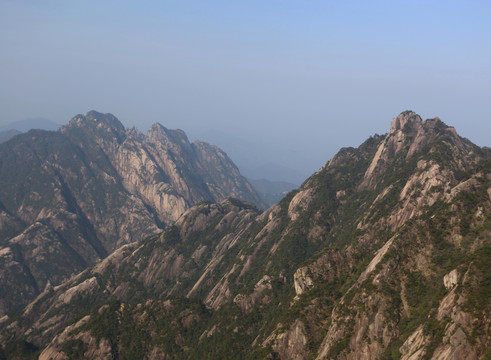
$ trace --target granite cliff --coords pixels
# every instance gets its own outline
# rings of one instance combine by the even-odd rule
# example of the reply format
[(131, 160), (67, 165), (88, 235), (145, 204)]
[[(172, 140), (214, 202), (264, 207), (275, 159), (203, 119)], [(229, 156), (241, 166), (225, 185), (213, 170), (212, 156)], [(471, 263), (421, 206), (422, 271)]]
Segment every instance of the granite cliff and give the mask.
[(112, 115), (92, 111), (84, 115), (78, 115), (57, 131), (32, 130), (0, 145), (0, 283), (0, 315), (4, 315), (20, 305), (31, 300), (47, 288), (58, 285), (71, 276), (96, 263), (121, 246), (159, 232), (168, 224), (173, 222), (192, 205), (205, 201), (220, 201), (233, 196), (263, 206), (258, 196), (227, 155), (217, 147), (197, 141), (191, 144), (183, 131), (168, 129), (157, 123), (144, 135), (135, 128), (127, 129)]
[(394, 119), (388, 134), (373, 136), (357, 148), (344, 148), (297, 190), (290, 193), (277, 204), (262, 213), (246, 203), (236, 200), (200, 204), (189, 209), (159, 235), (123, 246), (99, 263), (58, 286), (47, 289), (19, 313), (2, 319), (0, 337), (6, 356), (24, 355), (60, 359), (75, 358), (208, 359), (477, 359), (490, 357), (490, 272), (488, 264), (491, 256), (491, 151), (472, 144), (438, 119), (423, 120), (413, 112), (404, 112)]

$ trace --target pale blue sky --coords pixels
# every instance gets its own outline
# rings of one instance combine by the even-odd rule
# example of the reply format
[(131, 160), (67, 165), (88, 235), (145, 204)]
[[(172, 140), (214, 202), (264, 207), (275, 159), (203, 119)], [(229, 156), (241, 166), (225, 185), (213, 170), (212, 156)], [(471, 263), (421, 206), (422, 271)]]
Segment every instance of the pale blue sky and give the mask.
[(182, 128), (192, 137), (206, 137), (212, 131), (242, 139), (253, 147), (249, 156), (261, 163), (273, 162), (309, 173), (320, 167), (342, 146), (356, 146), (371, 134), (387, 132), (392, 118), (408, 108), (427, 118), (438, 116), (462, 135), (481, 145), (491, 146), (491, 1), (243, 1), (68, 1), (0, 0), (0, 125), (25, 118), (42, 117), (63, 123), (73, 116), (93, 109), (114, 114), (128, 126), (134, 124), (144, 129), (156, 121), (170, 128)]

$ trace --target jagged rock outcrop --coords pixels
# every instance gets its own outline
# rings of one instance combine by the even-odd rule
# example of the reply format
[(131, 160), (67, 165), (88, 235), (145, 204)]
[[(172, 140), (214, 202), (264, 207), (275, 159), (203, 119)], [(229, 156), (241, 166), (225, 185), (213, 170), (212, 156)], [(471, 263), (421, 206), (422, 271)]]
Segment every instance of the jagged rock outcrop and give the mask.
[(281, 359), (296, 360), (303, 360), (308, 358), (308, 352), (306, 348), (308, 340), (306, 334), (306, 328), (302, 321), (296, 320), (291, 326), (289, 330), (276, 336), (272, 347), (278, 354)]
[[(111, 344), (112, 356), (138, 351), (140, 357), (200, 358), (255, 359), (381, 359), (385, 358), (436, 359), (482, 358), (489, 355), (490, 322), (489, 291), (491, 244), (491, 152), (463, 139), (439, 120), (422, 120), (413, 113), (405, 112), (395, 119), (388, 135), (371, 137), (358, 148), (344, 148), (296, 191), (289, 193), (281, 202), (262, 213), (245, 203), (229, 199), (218, 204), (206, 203), (190, 208), (160, 236), (125, 246), (98, 264), (59, 286), (46, 290), (17, 317), (2, 320), (1, 341), (9, 344), (21, 339), (40, 347), (51, 354), (67, 354), (81, 348), (86, 356), (94, 351), (96, 342), (105, 339)], [(78, 330), (62, 331), (76, 324), (76, 314), (68, 309), (78, 309), (79, 318), (89, 314), (90, 320)]]
[(271, 278), (267, 275), (266, 275), (256, 284), (252, 293), (248, 295), (238, 294), (234, 299), (234, 303), (238, 305), (241, 310), (248, 313), (258, 306), (269, 303), (271, 300), (272, 287), (271, 282)]
[[(358, 189), (366, 189), (373, 188), (383, 173), (387, 171), (390, 167), (400, 159), (403, 161), (407, 161), (417, 153), (423, 151), (428, 150), (430, 154), (434, 153), (438, 156), (446, 156), (449, 162), (444, 164), (453, 170), (465, 168), (467, 164), (471, 164), (475, 155), (475, 148), (470, 142), (466, 141), (458, 136), (454, 128), (446, 126), (439, 118), (429, 119), (423, 122), (420, 116), (411, 111), (405, 111), (392, 120), (390, 131), (378, 148), (377, 151), (365, 173), (364, 178)], [(442, 154), (440, 146), (450, 150), (451, 154)], [(437, 139), (441, 142), (437, 148), (431, 146)]]
[[(210, 286), (218, 280), (217, 268), (223, 267), (225, 254), (238, 248), (237, 239), (250, 229), (252, 219), (258, 215), (258, 210), (250, 204), (228, 199), (218, 204), (212, 203), (204, 203), (187, 210), (175, 224), (167, 228), (163, 235), (154, 237), (142, 243), (133, 242), (118, 249), (92, 268), (62, 284), (45, 290), (26, 308), (18, 321), (7, 328), (8, 335), (16, 337), (23, 334), (31, 339), (48, 339), (76, 314), (67, 310), (79, 307), (80, 309), (90, 307), (95, 302), (112, 297), (132, 301), (171, 296), (180, 296), (195, 297), (197, 293), (202, 293), (204, 288), (210, 291)], [(266, 277), (256, 285), (257, 296), (250, 296), (249, 305), (243, 305), (249, 308), (261, 301), (267, 303), (268, 290), (271, 290), (270, 280)], [(214, 301), (222, 303), (227, 299), (220, 297)], [(120, 282), (120, 276), (125, 277), (124, 281)]]
[(294, 284), (296, 295), (299, 296), (314, 285), (312, 278), (309, 276), (307, 268), (302, 267), (297, 270), (294, 275)]
[(205, 201), (221, 201), (229, 197), (236, 197), (262, 206), (258, 196), (225, 153), (218, 148), (201, 142), (190, 143), (183, 131), (168, 129), (157, 123), (144, 135), (135, 128), (127, 130), (115, 116), (92, 111), (84, 115), (78, 115), (56, 132), (36, 130), (21, 135), (11, 141), (0, 146), (0, 232), (0, 316), (32, 299), (43, 290), (48, 282), (56, 285), (105, 257), (120, 246), (160, 232), (165, 225), (173, 222), (192, 205)]

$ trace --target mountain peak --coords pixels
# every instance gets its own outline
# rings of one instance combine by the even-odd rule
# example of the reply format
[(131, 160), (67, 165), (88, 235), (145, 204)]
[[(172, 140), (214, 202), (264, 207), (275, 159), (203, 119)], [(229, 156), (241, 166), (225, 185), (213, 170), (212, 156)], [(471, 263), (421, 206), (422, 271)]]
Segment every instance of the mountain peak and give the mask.
[[(42, 216), (33, 216), (34, 225), (0, 248), (1, 269), (0, 288), (14, 300), (37, 296), (33, 302), (0, 320), (0, 353), (2, 358), (16, 358), (21, 345), (43, 349), (38, 358), (113, 357), (119, 353), (149, 358), (202, 358), (210, 353), (215, 358), (301, 359), (348, 358), (478, 358), (488, 351), (490, 318), (488, 289), (490, 246), (490, 153), (463, 139), (437, 118), (423, 121), (416, 113), (406, 112), (393, 119), (389, 135), (371, 137), (357, 148), (343, 148), (326, 166), (264, 213), (246, 203), (227, 197), (248, 190), (224, 152), (205, 143), (195, 142), (186, 150), (176, 142), (160, 144), (157, 135), (171, 139), (181, 133), (156, 124), (146, 137), (155, 136), (156, 142), (128, 140), (125, 144), (95, 157), (88, 153), (79, 164), (65, 151), (56, 156), (67, 160), (54, 168), (58, 186), (44, 176), (35, 188), (30, 181), (24, 192), (15, 185), (35, 178), (21, 168), (38, 162), (46, 170), (51, 164), (30, 151), (21, 154), (15, 168), (5, 169), (4, 152), (0, 152), (0, 174), (5, 179), (0, 190), (11, 197), (0, 198), (4, 224), (12, 223), (11, 202), (23, 210), (37, 204), (42, 189), (49, 185), (48, 201), (58, 194), (66, 197), (65, 213), (59, 214), (60, 200), (42, 212)], [(117, 240), (132, 230), (147, 231), (150, 220), (160, 214), (181, 215), (160, 234), (123, 246), (90, 268), (62, 283), (51, 275), (55, 266), (73, 258), (70, 253), (91, 246), (82, 242), (84, 234), (66, 227), (80, 213), (81, 223), (102, 224), (102, 234), (114, 234)], [(105, 159), (114, 162), (97, 178), (91, 178)], [(36, 270), (25, 274), (23, 287), (17, 286), (19, 267)], [(109, 211), (93, 209), (100, 199)], [(39, 283), (26, 295), (31, 278)], [(47, 213), (58, 215), (53, 220), (47, 219)], [(19, 179), (10, 186), (12, 174)], [(38, 265), (43, 257), (51, 262)], [(120, 182), (126, 189), (113, 187)], [(116, 198), (128, 194), (127, 200)]]
[(122, 125), (120, 121), (113, 115), (110, 113), (106, 113), (106, 114), (98, 112), (94, 110), (90, 110), (92, 111), (87, 112), (85, 116), (86, 120), (91, 120), (95, 122), (99, 122), (108, 123), (113, 125), (118, 126)]
[(179, 129), (173, 130), (168, 129), (159, 123), (154, 123), (148, 131), (146, 135), (147, 140), (152, 141), (165, 141), (173, 143), (189, 144), (189, 141), (184, 131)]
[(131, 137), (138, 140), (139, 141), (143, 141), (144, 137), (143, 133), (137, 128), (134, 126), (131, 127), (131, 128), (126, 131), (127, 137)]
[(110, 129), (120, 132), (124, 132), (125, 130), (124, 125), (113, 115), (109, 113), (104, 114), (93, 110), (86, 113), (85, 115), (79, 114), (74, 117), (67, 124), (60, 129), (74, 128), (91, 127), (97, 126), (96, 127), (112, 128)]
[(126, 130), (123, 124), (113, 115), (109, 113), (105, 114), (92, 110), (83, 115), (81, 114), (77, 115), (70, 120), (67, 125), (61, 127), (60, 131), (65, 134), (85, 133), (85, 136), (89, 136), (97, 141), (102, 141), (102, 139), (108, 140), (119, 144), (123, 142), (126, 137)]
[(72, 118), (67, 125), (68, 128), (72, 126), (79, 127), (86, 126), (92, 124), (96, 124), (101, 128), (101, 124), (115, 129), (124, 131), (124, 127), (122, 123), (113, 115), (109, 113), (104, 114), (93, 110), (88, 112), (84, 115), (80, 114)]
[(447, 152), (452, 153), (460, 152), (464, 154), (472, 152), (472, 146), (464, 141), (458, 135), (454, 128), (448, 126), (438, 118), (428, 119), (423, 122), (419, 115), (412, 111), (404, 111), (392, 120), (391, 127), (389, 132), (381, 143), (372, 161), (365, 174), (364, 180), (360, 186), (360, 189), (366, 189), (374, 186), (377, 179), (398, 156), (406, 160), (419, 153), (426, 147), (430, 146), (432, 142), (437, 141), (450, 147)]
[(399, 130), (412, 132), (417, 129), (421, 127), (422, 123), (422, 119), (419, 115), (412, 111), (408, 110), (403, 112), (396, 117), (392, 120), (391, 125), (390, 133), (393, 133)]

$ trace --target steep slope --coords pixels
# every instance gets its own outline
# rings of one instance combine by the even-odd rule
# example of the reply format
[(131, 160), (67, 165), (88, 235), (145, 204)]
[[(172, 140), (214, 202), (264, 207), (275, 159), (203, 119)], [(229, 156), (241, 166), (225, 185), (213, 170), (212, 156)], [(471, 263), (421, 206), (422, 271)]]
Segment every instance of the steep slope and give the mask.
[(97, 355), (103, 358), (169, 358), (392, 359), (444, 359), (482, 358), (490, 344), (489, 269), (491, 242), (491, 153), (459, 137), (454, 130), (437, 119), (423, 121), (413, 112), (405, 112), (394, 119), (389, 134), (370, 138), (358, 148), (344, 148), (296, 191), (262, 214), (244, 203), (229, 200), (218, 204), (202, 204), (190, 209), (159, 236), (150, 238), (139, 244), (126, 245), (99, 264), (58, 287), (48, 289), (18, 315), (3, 319), (2, 341), (12, 354), (29, 346), (42, 348), (41, 359)]
[(262, 205), (257, 195), (229, 158), (218, 148), (199, 142), (191, 144), (182, 130), (169, 130), (156, 123), (145, 136), (135, 129), (127, 130), (113, 115), (91, 112), (75, 117), (57, 132), (33, 130), (0, 145), (0, 265), (0, 314), (4, 314), (34, 298), (47, 286), (59, 284), (73, 274), (79, 272), (103, 258), (120, 246), (158, 232), (167, 224), (174, 221), (191, 205), (205, 201), (221, 201), (230, 195)]

